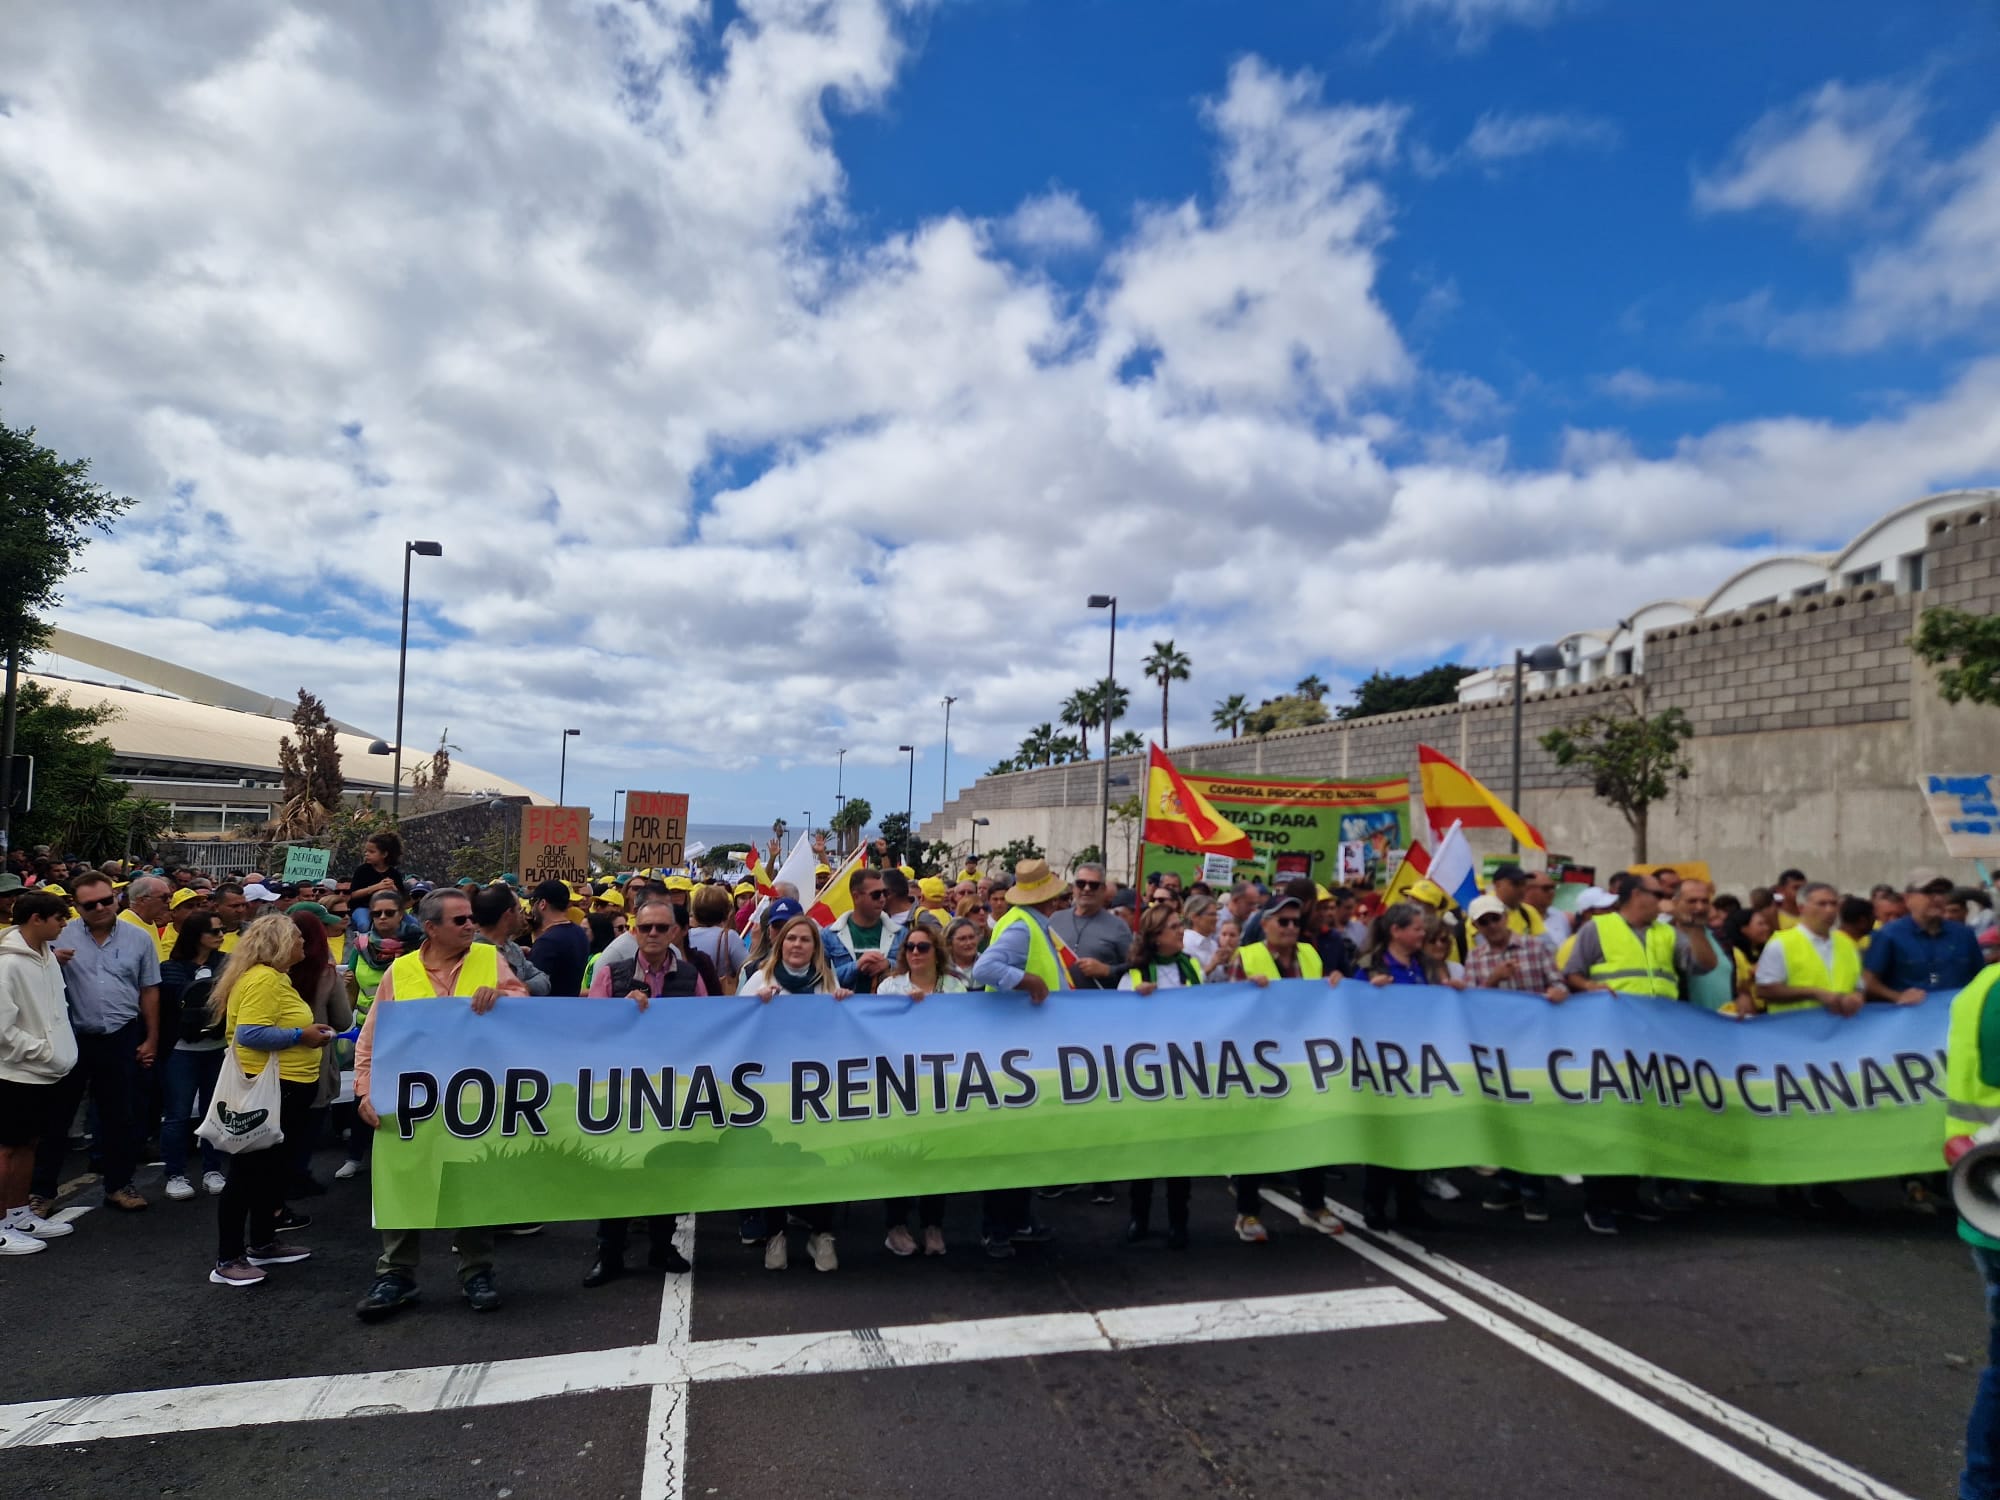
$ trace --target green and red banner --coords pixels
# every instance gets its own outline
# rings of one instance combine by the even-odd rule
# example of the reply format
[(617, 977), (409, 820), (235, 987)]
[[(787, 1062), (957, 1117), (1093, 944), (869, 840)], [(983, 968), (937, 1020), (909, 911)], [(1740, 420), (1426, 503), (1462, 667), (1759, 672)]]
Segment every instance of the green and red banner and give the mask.
[[(1186, 773), (1179, 777), (1221, 817), (1249, 836), (1253, 854), (1236, 862), (1233, 874), (1272, 884), (1300, 876), (1330, 887), (1367, 881), (1379, 889), (1409, 842), (1410, 796), (1407, 776), (1375, 781), (1295, 780)], [(1179, 872), (1185, 883), (1202, 878), (1202, 854), (1161, 846), (1149, 840), (1143, 852), (1144, 871)]]
[(461, 999), (402, 1001), (378, 1010), (371, 1097), (382, 1118), (372, 1171), (376, 1222), (383, 1227), (427, 1227), (735, 1209), (1081, 1181), (1282, 1171), (1306, 1165), (1363, 1162), (1410, 1168), (1487, 1164), (1546, 1174), (1633, 1174), (1752, 1183), (1807, 1183), (1939, 1169), (1948, 994), (1911, 1007), (1869, 1005), (1853, 1019), (1809, 1012), (1738, 1022), (1670, 1001), (1592, 993), (1558, 1005), (1517, 993), (1288, 980), (1155, 993), (1059, 992), (1039, 1007), (1017, 992), (904, 997), (709, 997), (637, 1008), (624, 1000), (506, 998), (480, 1017)]

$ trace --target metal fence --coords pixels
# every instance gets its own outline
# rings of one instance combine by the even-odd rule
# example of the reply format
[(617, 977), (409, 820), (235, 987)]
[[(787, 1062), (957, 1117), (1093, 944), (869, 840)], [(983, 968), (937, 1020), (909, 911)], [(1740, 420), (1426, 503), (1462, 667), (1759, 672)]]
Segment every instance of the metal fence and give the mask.
[(213, 878), (232, 871), (260, 870), (267, 874), (275, 873), (268, 868), (274, 846), (260, 841), (197, 840), (161, 841), (157, 848), (159, 860), (168, 866), (183, 865), (197, 869)]

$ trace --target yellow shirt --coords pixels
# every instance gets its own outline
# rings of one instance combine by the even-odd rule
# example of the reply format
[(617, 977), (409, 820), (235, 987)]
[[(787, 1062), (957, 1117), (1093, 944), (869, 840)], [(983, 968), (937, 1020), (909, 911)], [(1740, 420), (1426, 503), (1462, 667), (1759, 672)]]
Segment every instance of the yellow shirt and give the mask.
[[(310, 1007), (299, 995), (286, 974), (267, 965), (256, 965), (243, 975), (231, 990), (225, 1020), (225, 1034), (233, 1040), (238, 1025), (272, 1026), (303, 1028), (314, 1024)], [(236, 1058), (246, 1075), (260, 1075), (268, 1058), (277, 1057), (281, 1081), (315, 1083), (320, 1077), (321, 1060), (319, 1049), (301, 1044), (274, 1053), (236, 1045)]]
[(156, 947), (158, 960), (163, 963), (168, 959), (177, 937), (177, 930), (171, 923), (163, 928), (157, 928), (128, 909), (119, 913), (119, 919), (136, 927), (153, 939)]
[(343, 926), (342, 930), (328, 934), (328, 940), (331, 964), (335, 967), (342, 967), (344, 958), (347, 929)]

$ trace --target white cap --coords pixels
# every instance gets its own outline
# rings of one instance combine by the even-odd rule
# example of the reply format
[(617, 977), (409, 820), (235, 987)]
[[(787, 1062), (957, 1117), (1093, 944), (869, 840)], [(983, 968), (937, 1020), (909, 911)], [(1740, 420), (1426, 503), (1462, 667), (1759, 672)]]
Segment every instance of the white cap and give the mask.
[(1591, 885), (1579, 896), (1575, 909), (1580, 913), (1616, 907), (1616, 898), (1607, 890)]
[(278, 893), (261, 883), (253, 883), (244, 888), (244, 897), (247, 902), (274, 902), (280, 899)]
[(1508, 909), (1505, 902), (1495, 895), (1488, 893), (1478, 897), (1472, 902), (1467, 911), (1468, 919), (1476, 926), (1482, 917), (1489, 915), (1506, 916)]

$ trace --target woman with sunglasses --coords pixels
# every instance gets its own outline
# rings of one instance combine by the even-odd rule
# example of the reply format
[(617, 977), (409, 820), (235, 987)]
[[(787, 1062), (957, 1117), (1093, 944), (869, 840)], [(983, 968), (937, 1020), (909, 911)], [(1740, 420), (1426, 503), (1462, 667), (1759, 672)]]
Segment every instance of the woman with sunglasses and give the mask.
[[(399, 956), (422, 943), (422, 929), (407, 913), (402, 895), (393, 888), (378, 890), (366, 903), (367, 927), (347, 944), (342, 964), (352, 1010), (352, 1030), (364, 1025), (383, 975)], [(372, 1152), (373, 1130), (359, 1122), (355, 1102), (340, 1104), (335, 1111), (335, 1135), (345, 1137), (345, 1158), (334, 1174), (337, 1179), (349, 1180), (363, 1171)], [(343, 1068), (352, 1068), (353, 1042), (341, 1041), (337, 1057)]]
[[(211, 1024), (207, 1011), (212, 985), (227, 960), (219, 952), (226, 932), (220, 919), (205, 910), (181, 925), (168, 958), (161, 965), (161, 1005), (163, 1018), (170, 1013), (177, 1017), (175, 1046), (167, 1055), (161, 1140), (166, 1197), (177, 1202), (192, 1199), (196, 1191), (187, 1174), (192, 1122), (207, 1113), (224, 1056), (225, 1043), (220, 1026)], [(225, 1189), (224, 1158), (211, 1143), (201, 1140), (202, 1188), (213, 1197)]]
[[(1142, 914), (1130, 953), (1130, 967), (1119, 983), (1119, 989), (1145, 996), (1202, 983), (1201, 964), (1184, 949), (1184, 923), (1181, 914), (1171, 902), (1156, 901)], [(1171, 1249), (1186, 1249), (1188, 1242), (1188, 1215), (1191, 1181), (1189, 1177), (1166, 1178), (1167, 1246)], [(1150, 1236), (1149, 1219), (1155, 1184), (1149, 1179), (1132, 1181), (1128, 1187), (1130, 1218), (1125, 1235), (1128, 1243), (1139, 1243)]]
[[(906, 937), (893, 970), (877, 987), (877, 995), (908, 995), (915, 1004), (932, 994), (966, 993), (967, 986), (945, 960), (945, 940), (930, 922), (920, 922)], [(903, 1197), (883, 1201), (887, 1248), (898, 1257), (912, 1256), (919, 1247), (907, 1224), (911, 1198)], [(946, 1252), (942, 1224), (947, 1199), (945, 1195), (925, 1195), (917, 1200), (925, 1256), (943, 1256)]]

